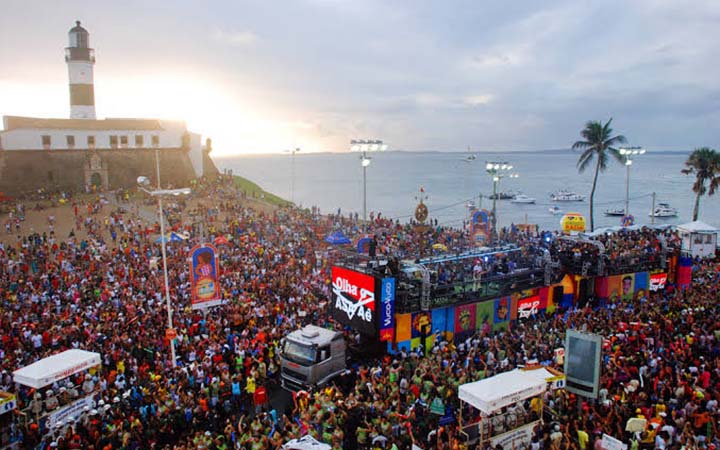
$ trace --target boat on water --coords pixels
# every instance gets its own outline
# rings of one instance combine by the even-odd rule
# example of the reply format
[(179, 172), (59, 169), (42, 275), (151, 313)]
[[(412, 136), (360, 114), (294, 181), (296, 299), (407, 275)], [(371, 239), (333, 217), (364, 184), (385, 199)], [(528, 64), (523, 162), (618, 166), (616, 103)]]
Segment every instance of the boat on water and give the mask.
[(551, 194), (550, 197), (552, 201), (565, 202), (580, 202), (585, 200), (585, 196), (571, 191), (566, 189), (563, 189)]
[(469, 162), (468, 163), (473, 161), (476, 160), (476, 155), (472, 154), (470, 154), (463, 158), (462, 161), (467, 162)]
[(518, 194), (511, 192), (500, 192), (496, 194), (491, 194), (487, 197), (492, 200), (511, 200)]
[(604, 213), (606, 216), (621, 217), (625, 215), (625, 209), (620, 207), (616, 207), (618, 208), (613, 208), (607, 209)]
[(554, 215), (562, 214), (562, 210), (556, 205), (549, 208), (549, 212)]
[(667, 203), (658, 203), (653, 211), (652, 210), (649, 214), (650, 217), (662, 218), (677, 217), (678, 213), (677, 209), (672, 207)]
[(517, 194), (511, 201), (511, 203), (528, 204), (534, 204), (536, 200), (535, 199), (524, 194)]

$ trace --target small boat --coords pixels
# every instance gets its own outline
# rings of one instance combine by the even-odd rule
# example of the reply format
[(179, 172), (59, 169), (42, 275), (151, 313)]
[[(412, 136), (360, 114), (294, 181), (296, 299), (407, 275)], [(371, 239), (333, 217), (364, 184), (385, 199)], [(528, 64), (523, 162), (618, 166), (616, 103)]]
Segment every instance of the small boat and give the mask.
[(625, 215), (625, 210), (626, 209), (622, 208), (617, 207), (619, 208), (612, 208), (608, 209), (603, 213), (607, 216), (621, 217)]
[(650, 217), (662, 218), (675, 217), (678, 215), (677, 209), (673, 208), (667, 203), (658, 203), (653, 211), (652, 210), (649, 214)]
[(551, 194), (550, 196), (552, 201), (573, 202), (580, 202), (585, 200), (585, 196), (571, 191), (566, 189), (563, 189)]
[(475, 205), (474, 201), (470, 200), (466, 203), (466, 208), (471, 209), (475, 209)]
[(511, 201), (511, 203), (528, 204), (534, 204), (536, 200), (533, 198), (523, 194), (517, 194)]
[(509, 192), (500, 192), (496, 194), (491, 194), (487, 197), (491, 200), (512, 200), (516, 195), (515, 193)]
[(549, 212), (554, 215), (562, 214), (562, 210), (556, 205), (549, 208)]
[(472, 154), (471, 154), (461, 159), (465, 162), (469, 162), (468, 163), (473, 161), (476, 160), (476, 155)]

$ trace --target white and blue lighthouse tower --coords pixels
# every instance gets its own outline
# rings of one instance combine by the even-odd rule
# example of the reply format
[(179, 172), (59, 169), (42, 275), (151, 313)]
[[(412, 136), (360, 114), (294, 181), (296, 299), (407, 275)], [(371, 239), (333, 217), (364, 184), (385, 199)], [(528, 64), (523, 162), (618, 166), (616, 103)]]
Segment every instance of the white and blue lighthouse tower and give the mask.
[(71, 111), (70, 112), (70, 119), (96, 119), (94, 96), (94, 85), (93, 68), (95, 61), (94, 49), (89, 48), (89, 33), (81, 25), (80, 21), (76, 21), (76, 26), (69, 31), (69, 45), (65, 50), (65, 59), (68, 66)]

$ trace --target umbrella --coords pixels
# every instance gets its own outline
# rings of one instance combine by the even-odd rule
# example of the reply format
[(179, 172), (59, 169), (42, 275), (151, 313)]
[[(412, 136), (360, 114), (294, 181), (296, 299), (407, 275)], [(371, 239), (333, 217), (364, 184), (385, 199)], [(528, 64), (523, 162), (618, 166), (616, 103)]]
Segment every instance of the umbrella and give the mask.
[(225, 245), (229, 244), (229, 243), (228, 239), (223, 236), (219, 236), (215, 238), (213, 242), (217, 245)]
[(324, 241), (332, 245), (342, 245), (351, 243), (350, 239), (345, 236), (341, 231), (336, 231), (331, 234), (325, 237)]
[(441, 243), (437, 243), (432, 245), (432, 248), (437, 250), (446, 251), (448, 250), (447, 246)]
[(164, 243), (171, 242), (180, 242), (184, 240), (184, 239), (181, 235), (174, 233), (169, 234), (171, 235), (165, 236), (160, 236), (154, 241), (157, 243), (162, 243), (164, 239)]

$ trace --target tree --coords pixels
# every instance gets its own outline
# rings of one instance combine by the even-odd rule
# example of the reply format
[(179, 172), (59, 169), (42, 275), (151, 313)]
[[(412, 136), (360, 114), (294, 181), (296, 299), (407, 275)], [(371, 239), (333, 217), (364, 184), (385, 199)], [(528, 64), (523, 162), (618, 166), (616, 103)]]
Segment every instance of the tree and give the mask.
[[(698, 220), (700, 199), (702, 195), (707, 194), (711, 197), (720, 186), (720, 153), (707, 147), (702, 147), (694, 150), (685, 162), (686, 167), (680, 171), (685, 174), (695, 174), (696, 179), (692, 189), (696, 196), (693, 212), (693, 221)], [(709, 186), (705, 185), (709, 182)]]
[(604, 124), (597, 121), (588, 121), (583, 129), (580, 133), (584, 140), (577, 141), (572, 145), (573, 150), (580, 149), (583, 151), (578, 160), (577, 165), (578, 171), (582, 173), (588, 168), (594, 159), (597, 159), (595, 166), (595, 170), (590, 197), (589, 213), (590, 225), (590, 230), (594, 232), (594, 197), (599, 173), (606, 170), (609, 154), (619, 162), (624, 163), (626, 158), (613, 146), (627, 142), (623, 135), (612, 136), (613, 129), (610, 126), (612, 122), (612, 117)]

